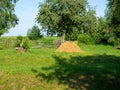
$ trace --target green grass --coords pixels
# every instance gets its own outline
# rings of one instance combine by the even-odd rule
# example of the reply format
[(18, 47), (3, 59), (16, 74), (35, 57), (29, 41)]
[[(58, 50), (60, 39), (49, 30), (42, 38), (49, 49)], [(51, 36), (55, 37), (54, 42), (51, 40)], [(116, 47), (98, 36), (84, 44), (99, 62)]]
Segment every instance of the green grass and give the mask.
[(120, 50), (114, 49), (116, 48), (111, 46), (97, 45), (86, 45), (82, 44), (80, 45), (81, 49), (85, 52), (81, 53), (60, 53), (56, 52), (54, 48), (47, 48), (31, 49), (30, 52), (24, 53), (17, 52), (13, 49), (10, 49), (0, 50), (0, 90), (87, 90), (119, 90), (120, 88)]
[(98, 55), (102, 54), (113, 55), (117, 56), (115, 55), (120, 56), (120, 50), (116, 49), (117, 48), (109, 45), (87, 45), (81, 44), (80, 46), (86, 53), (93, 54), (100, 54)]

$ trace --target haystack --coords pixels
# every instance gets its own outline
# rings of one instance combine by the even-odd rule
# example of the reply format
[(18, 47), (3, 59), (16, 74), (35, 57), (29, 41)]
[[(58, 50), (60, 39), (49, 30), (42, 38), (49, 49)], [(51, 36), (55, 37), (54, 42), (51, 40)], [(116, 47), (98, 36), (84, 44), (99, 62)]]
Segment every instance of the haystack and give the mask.
[(73, 42), (65, 41), (67, 42), (62, 43), (58, 49), (55, 51), (60, 52), (82, 52), (82, 51), (79, 47), (78, 45)]

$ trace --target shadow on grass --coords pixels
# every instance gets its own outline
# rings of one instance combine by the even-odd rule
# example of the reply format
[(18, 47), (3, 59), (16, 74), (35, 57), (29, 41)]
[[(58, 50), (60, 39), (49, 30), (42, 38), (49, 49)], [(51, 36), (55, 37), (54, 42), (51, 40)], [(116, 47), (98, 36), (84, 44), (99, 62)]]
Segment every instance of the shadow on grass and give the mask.
[[(49, 73), (50, 74), (46, 74), (33, 69), (31, 70), (34, 72), (36, 72), (36, 76), (39, 77), (41, 77), (48, 81), (55, 80), (57, 79), (59, 83), (59, 84), (63, 84), (68, 85), (68, 88), (66, 90), (74, 89), (77, 90), (119, 90), (120, 88), (120, 57), (108, 55), (104, 55), (88, 56), (72, 56), (72, 54), (68, 60), (68, 58), (64, 58), (60, 56), (55, 55), (53, 56), (55, 60), (55, 65), (48, 67), (43, 67), (42, 70)], [(51, 71), (53, 72), (49, 72), (49, 71), (53, 70)]]

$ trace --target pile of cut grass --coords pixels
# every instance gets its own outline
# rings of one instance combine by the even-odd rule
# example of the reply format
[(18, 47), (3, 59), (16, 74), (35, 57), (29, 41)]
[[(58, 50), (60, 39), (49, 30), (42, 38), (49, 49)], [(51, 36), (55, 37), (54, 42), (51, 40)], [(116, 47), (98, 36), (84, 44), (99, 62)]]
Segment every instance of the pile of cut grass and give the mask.
[(60, 47), (55, 51), (60, 52), (77, 52), (82, 53), (82, 51), (78, 45), (76, 43), (68, 41), (65, 41), (65, 42), (60, 45)]

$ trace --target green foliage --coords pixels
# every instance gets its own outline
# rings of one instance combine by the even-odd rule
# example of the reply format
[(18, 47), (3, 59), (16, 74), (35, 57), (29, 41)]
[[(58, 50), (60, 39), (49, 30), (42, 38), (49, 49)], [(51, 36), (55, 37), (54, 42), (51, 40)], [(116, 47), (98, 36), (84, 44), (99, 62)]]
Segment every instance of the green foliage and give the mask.
[(120, 37), (120, 24), (118, 25), (117, 26), (114, 31), (114, 32), (119, 39)]
[(15, 47), (20, 47), (20, 44), (22, 44), (23, 37), (21, 36), (17, 36), (16, 38)]
[(15, 47), (21, 47), (22, 46), (27, 52), (29, 50), (31, 45), (30, 41), (28, 37), (17, 36), (15, 44)]
[(115, 46), (120, 45), (120, 38), (110, 37), (108, 40), (108, 44)]
[(15, 26), (18, 22), (18, 18), (17, 17), (14, 13), (14, 11), (15, 3), (19, 0), (5, 0), (7, 1), (3, 0), (0, 0), (0, 36), (6, 32), (9, 30), (7, 29), (11, 29), (10, 28)]
[(107, 27), (107, 23), (106, 19), (102, 17), (98, 17), (97, 20), (97, 29), (99, 33), (102, 33), (104, 29), (108, 28)]
[(74, 41), (77, 40), (79, 33), (78, 29), (74, 27), (70, 28), (73, 29), (68, 31), (70, 32), (66, 33), (65, 39), (70, 41)]
[(42, 26), (42, 28), (50, 30), (51, 32), (58, 33), (63, 33), (61, 34), (68, 33), (68, 34), (73, 31), (72, 30), (73, 26), (74, 27), (78, 29), (77, 30), (82, 30), (77, 28), (79, 28), (81, 27), (84, 22), (86, 18), (85, 16), (87, 15), (85, 15), (86, 9), (87, 4), (88, 6), (87, 0), (45, 0), (45, 2), (39, 5), (39, 10), (38, 15), (36, 19), (38, 23)]
[(108, 42), (110, 45), (114, 45), (115, 43), (115, 38), (114, 37), (110, 37), (108, 40)]
[(104, 44), (108, 44), (108, 42), (109, 38), (113, 37), (113, 36), (107, 33), (105, 33), (102, 37), (101, 43)]
[(22, 47), (27, 51), (30, 49), (31, 45), (30, 41), (28, 37), (23, 37), (22, 42)]
[[(109, 31), (109, 29), (107, 29), (106, 19), (102, 17), (98, 17), (96, 20), (96, 25), (95, 23), (96, 27), (95, 25), (96, 29), (95, 28), (91, 34), (92, 37), (95, 43), (100, 44), (100, 43), (104, 43), (103, 40), (104, 39), (106, 38), (104, 37)], [(93, 26), (94, 28), (94, 25)]]
[(95, 44), (99, 44), (102, 43), (102, 35), (99, 33), (94, 33), (92, 36), (93, 39)]
[(116, 38), (114, 44), (115, 45), (120, 45), (120, 38)]
[(116, 35), (116, 37), (120, 38), (120, 14), (119, 16), (120, 12), (120, 9), (119, 4), (120, 6), (120, 1), (118, 0), (107, 0), (108, 2), (107, 7), (107, 11), (106, 16), (108, 23), (109, 27), (113, 29), (110, 30)]
[(114, 40), (116, 37), (115, 33), (112, 32), (112, 28), (111, 28), (107, 25), (108, 23), (109, 22), (105, 19), (107, 18), (99, 17), (97, 19), (97, 29), (94, 33), (93, 31), (92, 38), (94, 39), (95, 43), (100, 44), (109, 44), (114, 45), (114, 41), (116, 40)]
[(86, 44), (93, 44), (94, 42), (91, 36), (87, 34), (80, 34), (78, 37), (78, 41), (77, 39), (78, 43), (79, 44), (83, 43)]
[(36, 40), (42, 37), (41, 32), (40, 34), (40, 30), (38, 26), (34, 25), (31, 29), (28, 30), (27, 35), (30, 40)]
[(97, 19), (95, 15), (96, 15), (96, 13), (94, 9), (95, 8), (89, 7), (88, 6), (88, 10), (85, 14), (84, 22), (86, 23), (83, 23), (81, 27), (80, 27), (82, 31), (82, 33), (85, 33), (90, 35), (93, 36), (93, 34), (97, 32)]

